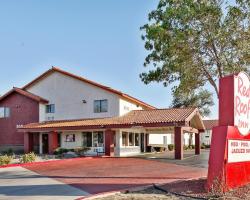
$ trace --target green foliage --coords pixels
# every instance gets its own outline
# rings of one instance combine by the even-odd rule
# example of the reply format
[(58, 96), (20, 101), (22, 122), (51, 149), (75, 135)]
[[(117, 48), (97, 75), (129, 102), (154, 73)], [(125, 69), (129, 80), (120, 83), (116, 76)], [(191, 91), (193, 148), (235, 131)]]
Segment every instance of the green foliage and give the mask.
[(202, 90), (198, 92), (193, 91), (187, 94), (185, 93), (174, 93), (174, 96), (173, 101), (171, 107), (177, 108), (190, 107), (195, 107), (199, 108), (201, 115), (206, 116), (208, 116), (209, 115), (211, 111), (210, 111), (209, 107), (214, 105), (212, 95), (209, 91), (205, 90)]
[(77, 147), (79, 148), (75, 148), (74, 151), (77, 155), (82, 155), (91, 149), (87, 147)]
[(201, 144), (201, 149), (205, 149), (206, 147), (204, 143)]
[(189, 150), (189, 146), (188, 145), (184, 145), (183, 148), (185, 150)]
[(195, 149), (195, 145), (189, 145), (189, 149)]
[(174, 144), (169, 144), (168, 146), (168, 150), (171, 151), (175, 150), (174, 149)]
[(140, 75), (142, 81), (147, 84), (154, 81), (161, 82), (166, 86), (172, 85), (172, 92), (176, 94), (186, 93), (191, 95), (200, 90), (208, 83), (213, 87), (218, 97), (218, 79), (232, 73), (236, 73), (243, 70), (249, 72), (250, 70), (250, 46), (249, 11), (250, 5), (249, 0), (237, 0), (235, 5), (229, 5), (223, 0), (160, 0), (157, 8), (148, 14), (149, 22), (140, 29), (144, 31), (142, 38), (145, 42), (145, 48), (150, 52), (145, 59), (144, 66), (150, 69)]
[(19, 160), (20, 160), (20, 163), (27, 163), (34, 162), (36, 160), (36, 156), (34, 152), (30, 152), (32, 153), (28, 153), (21, 156)]
[(54, 155), (62, 155), (64, 153), (70, 152), (68, 151), (70, 150), (63, 148), (58, 148), (54, 151)]
[(13, 158), (11, 157), (13, 156), (4, 155), (2, 156), (0, 156), (0, 166), (10, 164)]
[(5, 154), (9, 156), (13, 156), (14, 154), (14, 152), (12, 148), (7, 149), (9, 150), (3, 152), (4, 156)]

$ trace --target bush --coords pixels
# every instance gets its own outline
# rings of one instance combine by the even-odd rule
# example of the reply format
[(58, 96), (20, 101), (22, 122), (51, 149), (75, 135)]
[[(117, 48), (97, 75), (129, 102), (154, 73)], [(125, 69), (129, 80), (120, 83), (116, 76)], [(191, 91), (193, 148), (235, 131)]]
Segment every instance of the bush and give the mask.
[(20, 157), (20, 163), (27, 163), (34, 162), (36, 160), (36, 156), (34, 152), (30, 152), (32, 153), (25, 154)]
[(205, 149), (206, 147), (204, 143), (201, 144), (201, 149)]
[(87, 147), (77, 147), (79, 148), (75, 148), (74, 151), (77, 155), (85, 155), (83, 154), (91, 149)]
[(210, 145), (205, 145), (205, 148), (208, 149), (210, 148)]
[(195, 145), (189, 145), (189, 149), (195, 149)]
[(0, 166), (10, 164), (13, 158), (11, 157), (13, 156), (4, 155), (2, 156), (0, 156)]
[(189, 148), (189, 146), (188, 145), (184, 145), (183, 148), (184, 150), (188, 150)]
[(10, 148), (6, 151), (3, 151), (4, 156), (5, 155), (12, 156), (14, 155), (14, 152), (12, 148)]
[(58, 148), (54, 151), (54, 155), (62, 155), (64, 153), (70, 152), (68, 151), (70, 150), (63, 148)]
[(168, 150), (171, 151), (175, 150), (174, 149), (174, 144), (169, 144), (168, 146)]

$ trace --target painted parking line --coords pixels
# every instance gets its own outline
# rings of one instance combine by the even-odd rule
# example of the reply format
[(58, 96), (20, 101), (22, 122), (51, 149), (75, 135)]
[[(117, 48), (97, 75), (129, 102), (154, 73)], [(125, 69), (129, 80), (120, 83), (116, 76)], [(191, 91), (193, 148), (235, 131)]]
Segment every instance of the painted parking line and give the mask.
[(38, 174), (27, 169), (20, 167), (13, 167), (11, 168), (6, 168), (0, 169), (0, 200), (4, 200), (6, 199), (10, 200), (14, 199), (25, 200), (36, 199), (49, 200), (56, 199), (65, 200), (78, 199), (84, 197), (89, 196), (89, 193), (58, 181)]

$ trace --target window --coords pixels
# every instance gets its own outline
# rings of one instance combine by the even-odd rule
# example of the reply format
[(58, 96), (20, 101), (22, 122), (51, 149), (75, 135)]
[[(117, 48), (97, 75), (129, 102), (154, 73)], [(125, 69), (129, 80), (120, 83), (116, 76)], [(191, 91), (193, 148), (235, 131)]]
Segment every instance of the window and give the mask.
[(70, 134), (66, 135), (66, 141), (64, 142), (75, 142), (75, 134)]
[(122, 146), (127, 146), (127, 132), (122, 132)]
[(94, 103), (94, 113), (97, 113), (108, 112), (108, 101), (107, 99), (105, 100), (95, 100)]
[(129, 146), (134, 146), (134, 133), (129, 133)]
[(92, 147), (92, 132), (85, 132), (81, 133), (83, 134), (83, 146), (86, 147)]
[(6, 107), (0, 107), (0, 118), (6, 118), (10, 117), (10, 108)]
[(103, 132), (93, 132), (93, 143), (94, 147), (103, 147), (104, 145)]
[(139, 134), (137, 133), (135, 133), (135, 146), (139, 146)]
[(48, 104), (50, 105), (46, 105), (46, 113), (55, 113), (55, 104)]

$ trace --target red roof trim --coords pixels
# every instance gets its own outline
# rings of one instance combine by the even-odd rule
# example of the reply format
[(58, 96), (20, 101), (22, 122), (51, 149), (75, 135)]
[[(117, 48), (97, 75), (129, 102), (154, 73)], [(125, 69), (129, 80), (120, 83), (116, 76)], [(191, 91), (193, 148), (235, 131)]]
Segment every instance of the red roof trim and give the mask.
[(110, 92), (118, 95), (123, 98), (138, 104), (146, 108), (150, 109), (154, 109), (156, 108), (142, 101), (122, 92), (111, 88), (98, 83), (84, 78), (73, 74), (65, 71), (61, 69), (56, 67), (52, 67), (52, 68), (41, 75), (26, 85), (21, 89), (26, 90), (34, 84), (41, 80), (45, 78), (49, 75), (54, 72), (58, 72), (71, 77), (79, 80), (84, 82), (95, 86)]
[(19, 88), (14, 87), (14, 88), (2, 96), (0, 97), (0, 101), (6, 98), (7, 97), (11, 94), (15, 92), (22, 95), (34, 100), (39, 102), (47, 104), (49, 101), (39, 96), (38, 96), (26, 91)]

